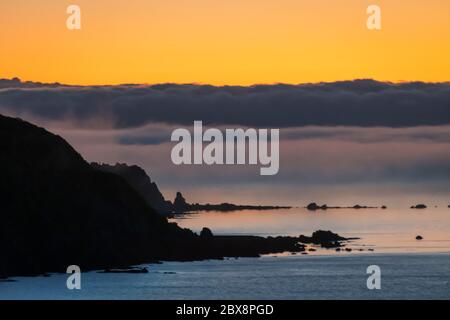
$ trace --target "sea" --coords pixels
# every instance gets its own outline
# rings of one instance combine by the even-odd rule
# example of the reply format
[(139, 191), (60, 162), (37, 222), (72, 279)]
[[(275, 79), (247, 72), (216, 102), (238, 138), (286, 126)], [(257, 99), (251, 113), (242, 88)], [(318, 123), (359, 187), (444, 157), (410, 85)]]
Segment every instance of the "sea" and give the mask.
[[(405, 208), (389, 209), (334, 209), (312, 212), (302, 208), (263, 211), (207, 212), (187, 214), (171, 220), (198, 233), (204, 226), (210, 228), (214, 234), (275, 236), (280, 235), (309, 235), (316, 230), (330, 230), (346, 237), (360, 238), (345, 244), (352, 251), (339, 251), (312, 246), (308, 246), (307, 254), (294, 254), (289, 252), (267, 255), (257, 258), (233, 258), (188, 262), (166, 262), (144, 265), (150, 272), (139, 274), (111, 274), (94, 271), (81, 273), (81, 290), (69, 290), (66, 284), (69, 274), (52, 274), (45, 276), (12, 278), (7, 282), (0, 282), (0, 299), (8, 300), (27, 299), (87, 299), (91, 300), (102, 299), (148, 299), (152, 300), (169, 299), (345, 299), (450, 299), (450, 208), (442, 206), (422, 210)], [(373, 270), (373, 266), (377, 266), (379, 290), (369, 285)], [(423, 240), (415, 240), (419, 234)]]

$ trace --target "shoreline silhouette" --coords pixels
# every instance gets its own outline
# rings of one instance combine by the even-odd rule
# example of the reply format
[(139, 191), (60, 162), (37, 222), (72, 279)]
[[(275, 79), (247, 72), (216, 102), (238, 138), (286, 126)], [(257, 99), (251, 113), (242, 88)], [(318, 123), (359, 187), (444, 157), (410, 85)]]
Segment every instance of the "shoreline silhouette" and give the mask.
[[(50, 272), (65, 272), (68, 265), (78, 265), (83, 271), (102, 269), (122, 269), (135, 264), (163, 261), (188, 261), (210, 259), (222, 259), (226, 257), (257, 257), (262, 254), (306, 251), (302, 241), (314, 241), (326, 244), (337, 245), (346, 239), (332, 233), (315, 233), (311, 238), (303, 237), (215, 236), (209, 229), (205, 229), (198, 235), (188, 229), (182, 229), (159, 214), (148, 203), (124, 178), (111, 172), (99, 170), (89, 164), (62, 138), (25, 121), (0, 115), (0, 166), (5, 169), (0, 184), (0, 192), (4, 197), (0, 219), (0, 250), (3, 255), (0, 271), (0, 278), (46, 274)], [(178, 197), (173, 206), (185, 205)]]

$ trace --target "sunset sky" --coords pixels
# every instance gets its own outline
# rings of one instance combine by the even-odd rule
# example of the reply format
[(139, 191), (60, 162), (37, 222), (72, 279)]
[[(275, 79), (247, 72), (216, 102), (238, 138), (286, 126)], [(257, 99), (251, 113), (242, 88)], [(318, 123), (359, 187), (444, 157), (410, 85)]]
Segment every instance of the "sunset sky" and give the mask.
[[(200, 0), (76, 0), (71, 1), (53, 0), (16, 0), (0, 2), (0, 78), (18, 77), (24, 80), (78, 84), (159, 83), (164, 82), (185, 83), (234, 84), (247, 85), (257, 83), (299, 83), (364, 78), (372, 78), (383, 81), (405, 81), (418, 80), (430, 82), (449, 81), (450, 70), (450, 0), (344, 0), (340, 1), (322, 0), (232, 0), (222, 1)], [(366, 9), (369, 4), (378, 4), (382, 10), (382, 31), (369, 31), (366, 27)], [(81, 6), (82, 30), (71, 31), (66, 28), (66, 8), (70, 3)]]
[[(364, 200), (366, 204), (379, 205), (379, 197), (383, 195), (387, 205), (448, 198), (450, 189), (450, 0), (114, 0), (0, 0), (0, 114), (22, 118), (63, 136), (89, 161), (136, 164), (144, 168), (170, 200), (180, 190), (192, 202), (223, 202), (295, 205), (311, 200), (342, 205)], [(261, 177), (255, 166), (175, 166), (170, 159), (172, 144), (170, 137), (172, 130), (181, 127), (191, 128), (194, 120), (202, 120), (206, 127), (280, 128), (280, 173), (272, 177)], [(367, 8), (371, 4), (380, 5), (382, 12), (382, 31), (367, 30)], [(72, 3), (81, 7), (81, 30), (66, 29), (67, 8)], [(47, 85), (54, 82), (81, 86)]]

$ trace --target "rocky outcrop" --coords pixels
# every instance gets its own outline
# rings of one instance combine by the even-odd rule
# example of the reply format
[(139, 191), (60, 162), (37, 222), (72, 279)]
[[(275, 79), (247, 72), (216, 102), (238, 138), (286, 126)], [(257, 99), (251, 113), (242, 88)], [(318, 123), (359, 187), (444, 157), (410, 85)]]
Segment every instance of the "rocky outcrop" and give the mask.
[(173, 205), (175, 212), (184, 212), (189, 210), (190, 208), (190, 204), (187, 203), (181, 192), (177, 192), (176, 195), (176, 196), (173, 202)]
[(328, 208), (326, 204), (325, 204), (321, 206), (318, 205), (314, 202), (309, 204), (308, 205), (306, 208), (311, 211), (320, 210), (326, 210)]
[(357, 238), (346, 238), (342, 237), (335, 233), (328, 231), (320, 230), (313, 232), (312, 236), (308, 237), (309, 236), (300, 235), (298, 238), (300, 243), (307, 244), (315, 244), (325, 248), (331, 248), (340, 247), (342, 241), (353, 240)]
[(200, 233), (200, 237), (203, 238), (209, 239), (213, 238), (213, 234), (211, 230), (208, 228), (204, 227), (201, 231)]

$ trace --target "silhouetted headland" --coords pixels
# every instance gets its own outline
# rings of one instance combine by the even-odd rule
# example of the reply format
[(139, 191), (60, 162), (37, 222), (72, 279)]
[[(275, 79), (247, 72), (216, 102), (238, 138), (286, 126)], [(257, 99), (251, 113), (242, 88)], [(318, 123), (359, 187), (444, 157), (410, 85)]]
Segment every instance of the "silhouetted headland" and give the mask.
[[(306, 250), (297, 237), (214, 236), (210, 230), (203, 230), (200, 236), (169, 221), (149, 205), (149, 201), (129, 181), (135, 177), (125, 178), (119, 174), (121, 168), (110, 169), (104, 167), (100, 170), (86, 162), (64, 139), (30, 123), (0, 115), (0, 165), (1, 169), (0, 192), (2, 196), (0, 215), (0, 279), (10, 276), (43, 274), (51, 272), (65, 272), (68, 265), (79, 265), (82, 271), (97, 269), (126, 269), (131, 265), (168, 260), (185, 261), (207, 259), (221, 259), (225, 257), (256, 257), (262, 254), (284, 252), (298, 252)], [(139, 178), (133, 182), (139, 185)], [(138, 175), (143, 174), (134, 168)]]

